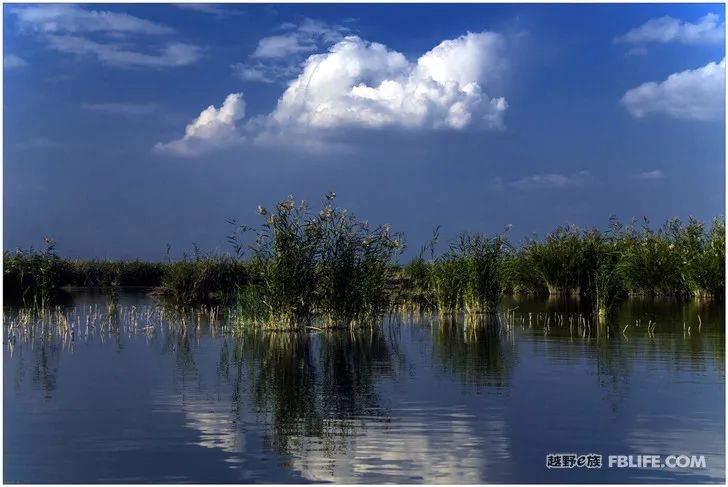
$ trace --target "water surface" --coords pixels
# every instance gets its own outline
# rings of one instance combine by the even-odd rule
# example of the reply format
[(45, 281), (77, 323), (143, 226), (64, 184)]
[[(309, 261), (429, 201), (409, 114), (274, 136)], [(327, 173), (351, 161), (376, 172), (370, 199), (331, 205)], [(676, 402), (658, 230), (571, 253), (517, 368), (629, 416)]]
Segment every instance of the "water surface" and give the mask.
[[(310, 334), (270, 333), (232, 328), (222, 313), (200, 308), (180, 315), (161, 308), (141, 293), (123, 292), (117, 306), (109, 309), (102, 293), (79, 292), (42, 322), (6, 307), (4, 323), (4, 482), (278, 482), (415, 482), (440, 483), (583, 482), (725, 482), (724, 315), (722, 303), (633, 300), (623, 303), (611, 327), (583, 327), (576, 302), (559, 300), (508, 299), (500, 319), (445, 319), (424, 315), (390, 316), (381, 327)], [(546, 469), (546, 454), (567, 452), (608, 454), (706, 455), (706, 469)]]

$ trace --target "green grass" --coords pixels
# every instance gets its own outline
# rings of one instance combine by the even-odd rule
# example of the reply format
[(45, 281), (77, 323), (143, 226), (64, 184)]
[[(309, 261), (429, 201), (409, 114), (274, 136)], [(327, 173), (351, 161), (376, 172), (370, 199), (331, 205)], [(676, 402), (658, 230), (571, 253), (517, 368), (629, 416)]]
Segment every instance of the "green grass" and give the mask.
[[(248, 248), (251, 252), (252, 285), (257, 289), (240, 294), (241, 301), (249, 306), (258, 297), (263, 306), (254, 306), (253, 318), (270, 327), (292, 329), (310, 326), (344, 326), (376, 320), (390, 304), (386, 290), (392, 264), (403, 247), (400, 235), (391, 233), (388, 225), (372, 227), (366, 222), (359, 220), (345, 209), (334, 207), (335, 194), (329, 193), (324, 200), (320, 212), (314, 213), (304, 201), (296, 205), (292, 198), (282, 201), (270, 212), (262, 206), (258, 208), (264, 223), (257, 229), (244, 229), (255, 233), (255, 243)], [(243, 247), (237, 238), (233, 238), (233, 244), (237, 250)]]
[(62, 271), (61, 273), (62, 262), (55, 252), (55, 242), (45, 237), (44, 242), (45, 246), (44, 250), (38, 251), (32, 248), (25, 250), (18, 249), (15, 253), (5, 252), (3, 262), (4, 298), (6, 302), (17, 302), (26, 307), (45, 308), (50, 302), (61, 281)]
[(206, 256), (193, 259), (186, 258), (182, 260), (166, 264), (161, 280), (161, 287), (157, 293), (164, 296), (174, 304), (184, 306), (205, 303), (216, 302), (229, 303), (237, 294), (238, 290), (246, 285), (248, 277), (247, 269), (244, 263), (225, 256)]
[(62, 281), (65, 285), (107, 288), (122, 286), (158, 286), (161, 282), (166, 267), (165, 263), (143, 262), (138, 260), (132, 261), (115, 261), (93, 260), (89, 261), (75, 260), (67, 260), (61, 262)]
[[(376, 321), (396, 302), (414, 308), (435, 310), (441, 313), (494, 313), (504, 293), (577, 295), (588, 300), (596, 316), (607, 316), (619, 299), (628, 296), (722, 297), (725, 289), (725, 225), (722, 218), (715, 218), (710, 226), (691, 218), (686, 224), (674, 218), (653, 230), (647, 221), (625, 225), (612, 218), (605, 230), (561, 226), (542, 240), (531, 238), (514, 247), (505, 234), (492, 236), (464, 232), (438, 257), (435, 251), (440, 229), (416, 257), (402, 267), (396, 262), (404, 247), (402, 234), (393, 234), (387, 225), (372, 226), (334, 204), (335, 196), (332, 192), (323, 199), (320, 211), (312, 211), (304, 201), (297, 204), (290, 198), (277, 203), (272, 211), (259, 207), (263, 223), (255, 229), (244, 227), (229, 238), (238, 256), (203, 255), (197, 250), (180, 260), (161, 263), (143, 262), (61, 260), (56, 254), (54, 242), (46, 238), (44, 250), (22, 250), (4, 253), (4, 294), (6, 302), (45, 308), (62, 286), (87, 286), (104, 288), (113, 294), (122, 286), (155, 287), (172, 302), (183, 306), (213, 301), (235, 304), (238, 315), (251, 323), (286, 329), (347, 326)], [(244, 234), (255, 236), (253, 243), (244, 243)]]

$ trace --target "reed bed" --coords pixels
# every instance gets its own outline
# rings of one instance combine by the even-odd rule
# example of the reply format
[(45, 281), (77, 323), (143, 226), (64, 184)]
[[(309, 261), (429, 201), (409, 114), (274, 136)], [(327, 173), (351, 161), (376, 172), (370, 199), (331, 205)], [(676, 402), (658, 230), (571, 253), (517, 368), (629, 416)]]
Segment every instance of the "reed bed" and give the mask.
[(722, 297), (724, 293), (725, 267), (725, 227), (722, 219), (714, 219), (711, 228), (707, 231), (704, 224), (691, 218), (686, 225), (675, 219), (669, 220), (657, 230), (652, 230), (647, 221), (638, 226), (634, 220), (627, 226), (612, 218), (606, 230), (580, 229), (575, 226), (561, 227), (542, 240), (530, 239), (517, 246), (509, 245), (506, 234), (494, 237), (464, 234), (443, 254), (436, 259), (432, 251), (430, 261), (423, 258), (423, 251), (404, 268), (403, 279), (415, 302), (444, 314), (494, 312), (502, 294), (507, 292), (557, 296), (578, 296), (586, 299), (596, 319), (605, 319), (620, 299), (629, 296)]
[[(123, 286), (148, 286), (177, 306), (207, 303), (234, 304), (238, 321), (278, 329), (312, 329), (373, 323), (391, 309), (436, 311), (442, 313), (495, 314), (503, 294), (516, 293), (582, 297), (598, 321), (606, 318), (620, 299), (629, 296), (723, 297), (725, 286), (725, 226), (722, 218), (713, 219), (711, 226), (692, 218), (686, 223), (673, 218), (654, 230), (646, 220), (625, 225), (612, 218), (605, 230), (560, 227), (540, 241), (534, 238), (512, 245), (506, 231), (496, 236), (463, 232), (440, 256), (435, 254), (440, 229), (418, 255), (403, 267), (397, 261), (404, 247), (403, 235), (392, 233), (388, 225), (372, 226), (335, 205), (334, 192), (324, 197), (320, 210), (314, 213), (304, 201), (296, 204), (291, 197), (276, 204), (271, 211), (259, 206), (262, 224), (255, 228), (239, 226), (229, 238), (236, 255), (206, 255), (197, 250), (179, 260), (160, 263), (64, 260), (57, 256), (53, 240), (45, 239), (43, 250), (21, 250), (4, 254), (4, 290), (6, 302), (43, 309), (49, 306), (63, 286), (91, 286), (106, 289), (111, 297)], [(253, 234), (253, 243), (245, 243), (245, 235)]]

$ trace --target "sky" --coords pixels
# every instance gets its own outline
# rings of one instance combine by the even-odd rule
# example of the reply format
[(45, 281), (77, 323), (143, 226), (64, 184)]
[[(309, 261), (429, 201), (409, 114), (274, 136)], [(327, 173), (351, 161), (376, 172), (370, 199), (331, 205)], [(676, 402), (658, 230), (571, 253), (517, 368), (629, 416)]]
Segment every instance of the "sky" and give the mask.
[(59, 255), (72, 258), (165, 259), (168, 243), (175, 257), (197, 245), (206, 252), (227, 252), (231, 217), (250, 225), (259, 224), (256, 205), (271, 206), (291, 195), (317, 205), (327, 191), (336, 191), (336, 204), (375, 224), (386, 223), (405, 234), (410, 257), (429, 241), (433, 228), (440, 224), (443, 241), (463, 231), (497, 233), (509, 224), (512, 241), (544, 235), (563, 223), (605, 229), (612, 214), (624, 221), (645, 216), (656, 226), (669, 217), (709, 219), (722, 214), (725, 206), (725, 12), (723, 4), (605, 4), (601, 5), (415, 4), (218, 4), (4, 4), (3, 59), (3, 243), (5, 250), (41, 246), (45, 236), (56, 240)]

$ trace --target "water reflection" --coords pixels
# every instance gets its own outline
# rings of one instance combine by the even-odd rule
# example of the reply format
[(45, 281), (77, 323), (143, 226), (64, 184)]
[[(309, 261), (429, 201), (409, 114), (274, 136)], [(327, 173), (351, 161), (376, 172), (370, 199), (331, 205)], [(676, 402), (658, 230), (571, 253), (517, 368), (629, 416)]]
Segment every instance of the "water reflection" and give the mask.
[[(170, 310), (142, 298), (121, 295), (118, 303), (108, 303), (105, 297), (83, 296), (72, 306), (39, 313), (5, 309), (5, 372), (6, 438), (9, 479), (44, 481), (41, 471), (84, 472), (88, 481), (113, 478), (231, 481), (441, 482), (596, 481), (600, 479), (542, 471), (544, 452), (561, 445), (579, 449), (605, 445), (604, 453), (681, 452), (710, 455), (708, 471), (658, 475), (659, 480), (721, 480), (723, 464), (724, 316), (722, 307), (706, 302), (655, 302), (636, 300), (623, 303), (611, 323), (601, 327), (589, 325), (577, 300), (507, 299), (500, 315), (472, 317), (391, 316), (382, 326), (311, 334), (266, 332), (239, 327), (224, 308)], [(136, 411), (134, 428), (117, 426), (118, 417), (104, 413), (119, 408)], [(129, 462), (117, 467), (101, 453), (110, 449), (127, 451)], [(62, 444), (31, 455), (50, 430)], [(81, 442), (84, 455), (66, 456), (62, 442)], [(641, 480), (646, 472), (622, 471), (611, 481)], [(159, 459), (154, 474), (139, 469), (151, 456)]]
[(516, 352), (511, 331), (498, 315), (475, 315), (471, 316), (447, 316), (430, 319), (435, 362), (441, 364), (444, 371), (455, 376), (468, 386), (503, 388), (508, 386), (510, 376), (516, 360)]

